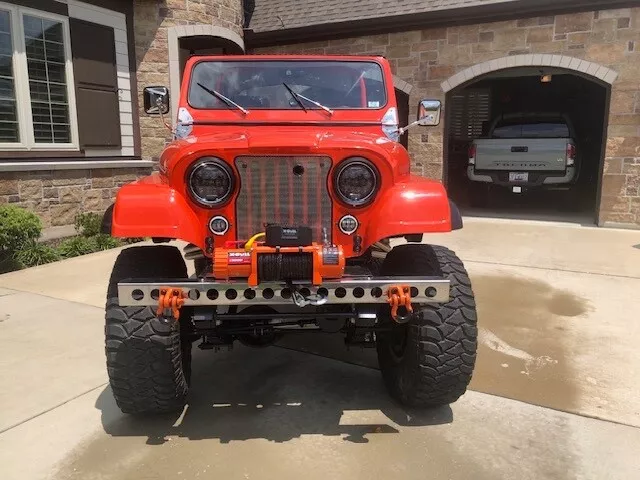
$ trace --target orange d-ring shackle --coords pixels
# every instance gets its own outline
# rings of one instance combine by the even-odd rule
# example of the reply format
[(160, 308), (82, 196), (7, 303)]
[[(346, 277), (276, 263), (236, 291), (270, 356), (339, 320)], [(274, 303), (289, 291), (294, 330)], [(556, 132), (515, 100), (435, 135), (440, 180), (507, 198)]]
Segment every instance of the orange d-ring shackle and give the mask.
[(181, 288), (173, 288), (169, 287), (160, 289), (158, 301), (158, 307), (156, 312), (158, 316), (162, 316), (165, 310), (170, 310), (173, 316), (177, 321), (179, 318), (179, 310), (183, 305), (185, 301), (186, 295)]
[(407, 320), (399, 316), (397, 311), (400, 306), (404, 306), (409, 314), (413, 312), (411, 301), (411, 290), (409, 286), (405, 285), (396, 285), (389, 287), (387, 293), (388, 297), (388, 301), (391, 307), (391, 315), (394, 321)]

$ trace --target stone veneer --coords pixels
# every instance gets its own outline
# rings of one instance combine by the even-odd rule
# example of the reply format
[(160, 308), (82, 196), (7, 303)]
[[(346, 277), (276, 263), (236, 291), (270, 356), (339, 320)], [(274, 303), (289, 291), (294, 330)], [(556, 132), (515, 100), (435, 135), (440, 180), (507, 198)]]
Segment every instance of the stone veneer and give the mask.
[[(134, 0), (134, 22), (138, 89), (139, 97), (142, 158), (158, 158), (166, 142), (170, 138), (170, 134), (157, 117), (147, 117), (143, 110), (142, 92), (145, 86), (154, 85), (170, 86), (169, 64), (168, 27), (187, 25), (212, 25), (226, 28), (242, 36), (243, 13), (242, 0), (165, 0), (161, 2), (154, 0)], [(171, 95), (178, 95), (178, 92), (172, 90)]]
[[(599, 224), (619, 224), (640, 227), (640, 80), (640, 7), (552, 16), (528, 18), (499, 22), (347, 38), (256, 49), (255, 53), (364, 54), (384, 55), (390, 61), (394, 74), (413, 86), (410, 97), (410, 119), (415, 117), (418, 100), (428, 97), (446, 100), (442, 84), (469, 67), (505, 57), (530, 54), (545, 54), (560, 55), (587, 60), (614, 70), (619, 74), (612, 86), (607, 145), (606, 150)], [(444, 124), (437, 128), (409, 136), (409, 149), (414, 160), (412, 168), (417, 173), (435, 178), (442, 179), (443, 140)]]
[[(187, 25), (208, 25), (226, 28), (242, 36), (243, 13), (241, 0), (134, 0), (134, 32), (140, 115), (142, 159), (154, 159), (158, 157), (170, 135), (158, 118), (145, 116), (143, 109), (142, 92), (146, 85), (170, 85), (167, 27)], [(98, 169), (7, 172), (0, 172), (0, 203), (11, 203), (30, 209), (40, 216), (45, 227), (72, 225), (76, 214), (83, 212), (103, 213), (113, 201), (120, 186), (150, 173), (150, 168), (102, 168)]]
[(76, 214), (84, 212), (94, 212), (102, 214), (113, 201), (119, 187), (149, 173), (149, 168), (127, 168), (125, 169), (63, 170), (14, 172), (0, 173), (0, 204), (5, 203), (15, 204), (35, 212), (41, 219), (44, 227), (73, 225)]

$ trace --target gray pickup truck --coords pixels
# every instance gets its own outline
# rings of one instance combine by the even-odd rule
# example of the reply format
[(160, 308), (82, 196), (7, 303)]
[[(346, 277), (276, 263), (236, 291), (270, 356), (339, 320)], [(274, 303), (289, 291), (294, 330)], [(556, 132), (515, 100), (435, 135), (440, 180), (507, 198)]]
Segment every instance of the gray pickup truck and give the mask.
[(515, 193), (521, 193), (524, 189), (547, 186), (568, 186), (576, 182), (579, 166), (575, 138), (575, 132), (571, 121), (566, 115), (558, 113), (515, 113), (500, 116), (493, 120), (487, 137), (477, 139), (470, 145), (467, 172), (470, 181), (490, 183), (508, 187)]

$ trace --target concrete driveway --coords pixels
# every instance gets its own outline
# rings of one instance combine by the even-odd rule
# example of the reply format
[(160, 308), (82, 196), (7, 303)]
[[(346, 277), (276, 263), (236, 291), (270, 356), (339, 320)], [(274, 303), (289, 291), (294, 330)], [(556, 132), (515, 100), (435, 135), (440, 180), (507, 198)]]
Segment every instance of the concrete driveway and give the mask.
[(314, 478), (553, 479), (636, 479), (640, 446), (640, 352), (637, 346), (640, 335), (640, 232), (605, 230), (570, 225), (469, 219), (462, 231), (429, 237), (430, 242), (449, 246), (459, 253), (471, 274), (478, 303), (481, 332), (478, 362), (470, 392), (450, 407), (424, 412), (408, 411), (391, 402), (384, 391), (372, 351), (343, 351), (340, 337), (302, 337), (262, 351), (236, 347), (232, 352), (213, 354), (195, 350), (193, 384), (190, 403), (182, 415), (136, 420), (119, 413), (107, 384), (103, 344), (103, 305), (107, 279), (117, 251), (110, 251), (0, 276), (0, 479), (51, 479), (240, 478)]

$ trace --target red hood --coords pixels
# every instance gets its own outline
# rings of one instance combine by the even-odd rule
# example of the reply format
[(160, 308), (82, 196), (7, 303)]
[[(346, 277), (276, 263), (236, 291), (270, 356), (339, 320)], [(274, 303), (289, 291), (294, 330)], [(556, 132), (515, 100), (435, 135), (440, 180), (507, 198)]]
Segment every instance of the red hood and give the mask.
[(226, 127), (224, 132), (217, 126), (218, 133), (207, 133), (174, 142), (165, 149), (160, 162), (161, 170), (168, 173), (177, 167), (182, 168), (201, 156), (216, 156), (232, 163), (235, 156), (243, 154), (271, 155), (276, 154), (324, 154), (330, 156), (336, 160), (344, 156), (354, 155), (373, 156), (372, 160), (388, 163), (391, 170), (401, 175), (407, 174), (409, 170), (409, 158), (405, 149), (399, 144), (386, 138), (382, 133), (374, 133), (370, 131), (354, 132), (352, 127), (290, 127), (268, 126), (240, 129), (236, 127)]

